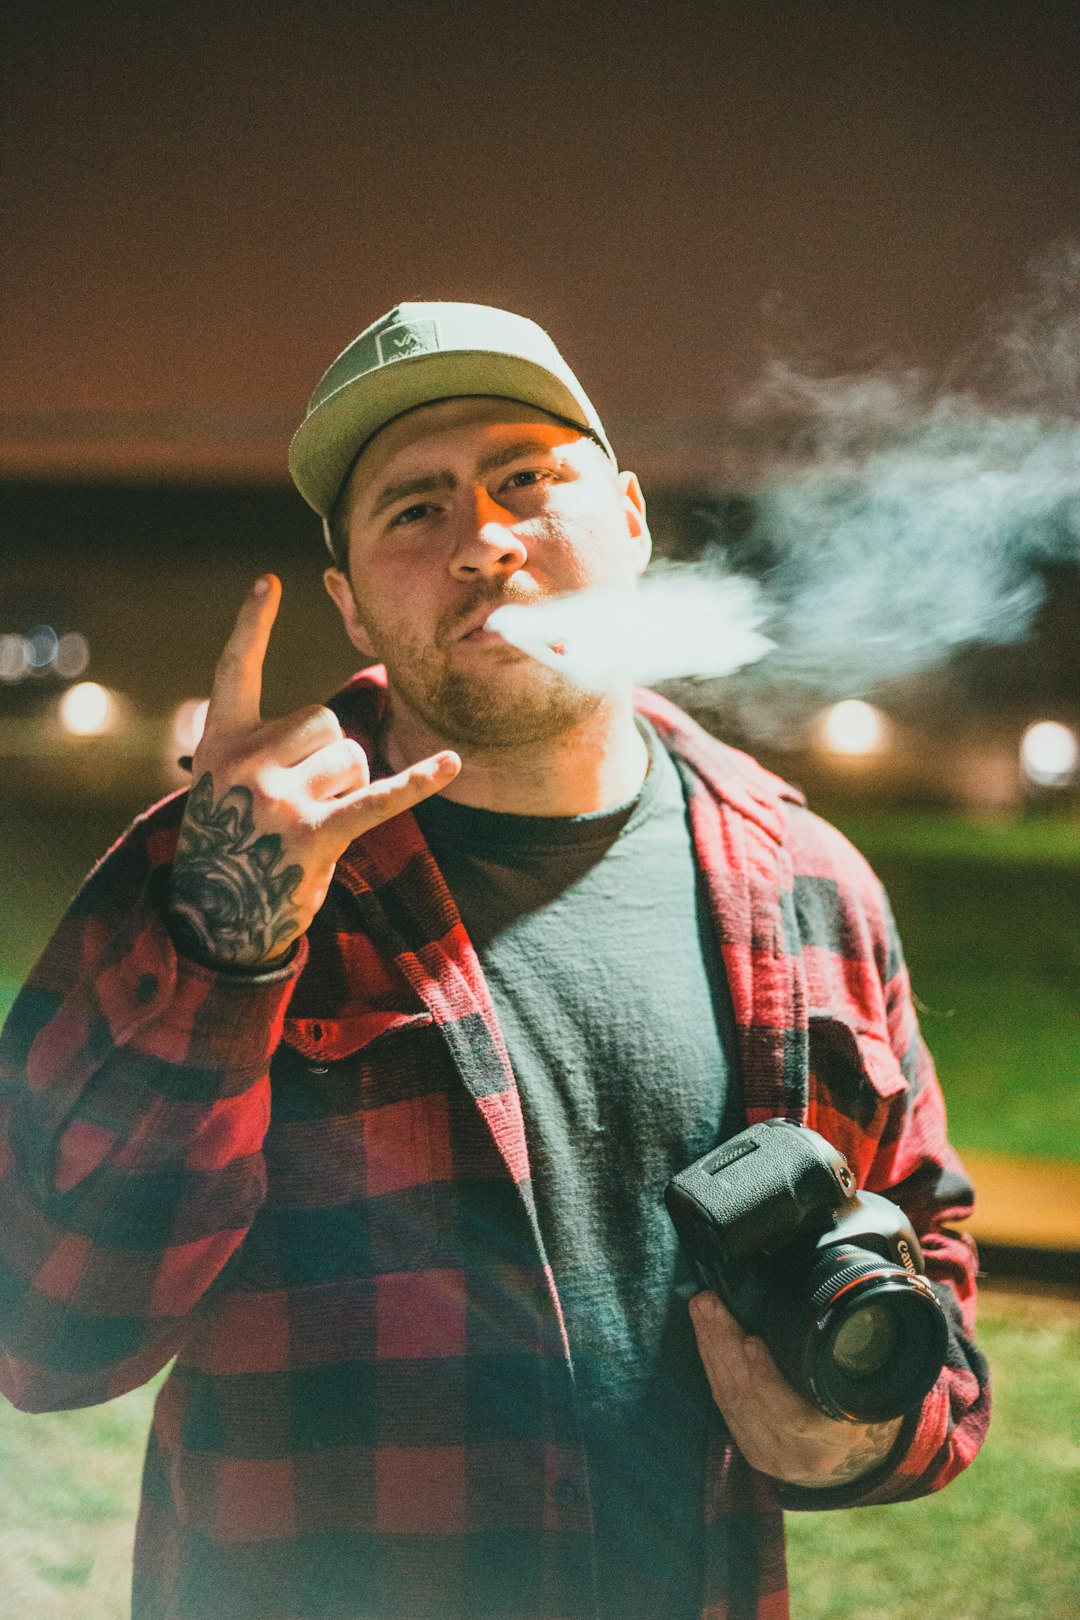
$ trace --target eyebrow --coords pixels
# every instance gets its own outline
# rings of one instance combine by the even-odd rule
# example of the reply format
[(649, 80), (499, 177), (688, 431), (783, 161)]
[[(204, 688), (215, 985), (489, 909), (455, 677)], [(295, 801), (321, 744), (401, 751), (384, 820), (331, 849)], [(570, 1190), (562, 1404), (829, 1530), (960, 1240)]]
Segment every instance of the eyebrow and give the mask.
[[(459, 486), (455, 474), (447, 469), (436, 473), (423, 475), (389, 484), (380, 492), (369, 514), (373, 519), (401, 499), (417, 495), (453, 491)], [(539, 454), (552, 455), (558, 446), (536, 436), (519, 440), (488, 453), (476, 463), (477, 475), (485, 475), (525, 456)]]

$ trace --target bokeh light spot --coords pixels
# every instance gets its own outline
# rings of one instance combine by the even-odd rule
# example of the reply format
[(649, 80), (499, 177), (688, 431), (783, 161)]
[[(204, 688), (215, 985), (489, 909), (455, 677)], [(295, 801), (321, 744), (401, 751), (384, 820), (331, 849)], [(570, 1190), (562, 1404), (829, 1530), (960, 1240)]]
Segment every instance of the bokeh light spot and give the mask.
[(11, 684), (22, 680), (28, 671), (24, 636), (13, 634), (2, 634), (0, 638), (0, 681)]
[(54, 661), (59, 647), (59, 637), (54, 629), (47, 625), (38, 625), (33, 628), (25, 638), (25, 657), (28, 666), (33, 669), (45, 669)]
[(75, 679), (84, 672), (89, 662), (90, 650), (86, 637), (79, 632), (71, 631), (60, 636), (53, 662), (57, 673), (65, 679)]
[(83, 682), (69, 688), (61, 697), (58, 708), (61, 724), (69, 733), (82, 736), (101, 734), (110, 730), (116, 722), (118, 711), (114, 698), (106, 688), (94, 682)]
[(1068, 727), (1055, 721), (1043, 721), (1032, 724), (1025, 732), (1020, 747), (1021, 766), (1027, 778), (1038, 786), (1065, 787), (1075, 774), (1080, 760), (1080, 746), (1075, 733)]
[(880, 751), (887, 743), (887, 725), (884, 715), (871, 705), (861, 700), (849, 699), (836, 703), (826, 713), (821, 727), (823, 743), (831, 752), (852, 756), (869, 755)]
[(182, 754), (193, 754), (203, 735), (208, 707), (208, 699), (189, 699), (179, 705), (174, 714), (172, 730), (172, 744), (175, 751)]

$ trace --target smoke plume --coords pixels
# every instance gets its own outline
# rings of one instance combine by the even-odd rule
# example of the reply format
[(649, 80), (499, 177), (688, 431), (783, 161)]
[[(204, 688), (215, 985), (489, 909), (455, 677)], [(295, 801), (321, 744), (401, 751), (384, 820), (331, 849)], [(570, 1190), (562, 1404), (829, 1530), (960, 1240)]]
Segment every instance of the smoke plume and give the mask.
[(870, 695), (882, 683), (939, 665), (964, 646), (1015, 643), (1028, 633), (1044, 596), (1047, 565), (1080, 562), (1080, 248), (1068, 246), (1036, 264), (1025, 296), (995, 317), (984, 339), (935, 378), (913, 369), (842, 377), (816, 375), (789, 362), (774, 361), (740, 411), (739, 432), (765, 446), (760, 472), (733, 504), (730, 491), (714, 490), (697, 510), (698, 561), (664, 566), (634, 615), (616, 611), (602, 600), (584, 604), (567, 637), (567, 654), (590, 640), (601, 663), (620, 644), (640, 680), (711, 679), (748, 665), (730, 686), (744, 712), (789, 712), (821, 698)]

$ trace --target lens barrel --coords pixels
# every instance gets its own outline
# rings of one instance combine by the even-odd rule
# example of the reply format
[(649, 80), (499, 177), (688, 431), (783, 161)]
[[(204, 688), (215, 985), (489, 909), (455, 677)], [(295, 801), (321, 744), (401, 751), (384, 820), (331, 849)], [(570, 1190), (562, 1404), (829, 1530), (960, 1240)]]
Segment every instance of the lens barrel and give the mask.
[(764, 1335), (778, 1365), (790, 1381), (831, 1417), (856, 1422), (885, 1421), (902, 1415), (918, 1404), (934, 1385), (943, 1364), (949, 1336), (945, 1316), (927, 1280), (883, 1259), (880, 1255), (846, 1244), (819, 1251), (815, 1262), (800, 1275), (787, 1273), (781, 1287), (770, 1290)]

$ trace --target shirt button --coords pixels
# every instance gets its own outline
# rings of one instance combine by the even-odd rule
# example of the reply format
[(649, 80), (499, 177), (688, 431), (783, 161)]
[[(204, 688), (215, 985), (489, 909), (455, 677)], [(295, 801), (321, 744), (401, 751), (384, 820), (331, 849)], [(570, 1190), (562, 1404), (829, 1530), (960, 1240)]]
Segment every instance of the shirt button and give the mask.
[(144, 1005), (152, 1001), (159, 991), (159, 981), (157, 976), (151, 973), (145, 973), (139, 977), (135, 987), (134, 994), (137, 1004)]
[(577, 1482), (570, 1478), (560, 1478), (553, 1483), (551, 1492), (553, 1501), (558, 1508), (569, 1509), (578, 1505), (582, 1498), (581, 1490)]

